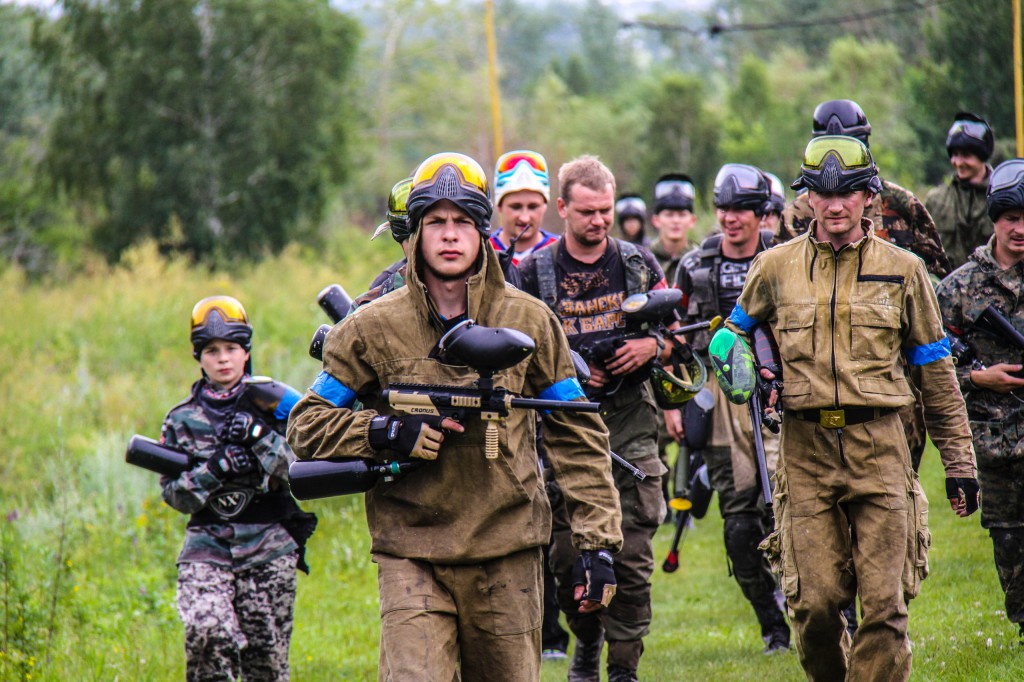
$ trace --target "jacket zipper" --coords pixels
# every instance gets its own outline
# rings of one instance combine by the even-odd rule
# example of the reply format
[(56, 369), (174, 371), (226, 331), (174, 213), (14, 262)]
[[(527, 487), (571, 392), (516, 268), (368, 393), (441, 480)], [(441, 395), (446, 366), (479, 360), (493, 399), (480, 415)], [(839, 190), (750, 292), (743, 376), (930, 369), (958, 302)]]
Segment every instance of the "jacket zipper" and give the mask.
[[(831, 348), (831, 366), (834, 384), (835, 405), (836, 409), (840, 409), (835, 344), (835, 327), (838, 281), (839, 259), (841, 250), (838, 252), (833, 249), (834, 271), (834, 277), (833, 290), (830, 302), (831, 321), (830, 319), (832, 344)], [(843, 468), (847, 467), (847, 461), (845, 455), (842, 428), (835, 429), (837, 441), (838, 455)]]

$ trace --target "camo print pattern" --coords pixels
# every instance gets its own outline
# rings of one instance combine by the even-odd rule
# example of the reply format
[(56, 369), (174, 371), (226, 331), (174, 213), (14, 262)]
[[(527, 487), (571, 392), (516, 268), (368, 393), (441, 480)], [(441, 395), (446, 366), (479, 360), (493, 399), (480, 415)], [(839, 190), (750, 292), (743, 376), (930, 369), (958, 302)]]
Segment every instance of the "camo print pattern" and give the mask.
[[(1002, 394), (976, 387), (970, 381), (971, 366), (957, 367), (957, 376), (966, 401), (975, 448), (982, 492), (982, 526), (988, 528), (1024, 526), (1024, 478), (1007, 474), (1010, 467), (1024, 468), (1024, 405), (1019, 400), (1024, 392), (1019, 390), (1012, 394)], [(1024, 301), (1017, 296), (1024, 286), (1024, 276), (1020, 266), (1001, 270), (992, 255), (992, 240), (975, 250), (966, 264), (942, 281), (936, 292), (944, 323), (948, 327), (963, 332), (960, 338), (973, 348), (978, 359), (986, 366), (1002, 363), (1021, 364), (1021, 352), (1011, 344), (973, 327), (973, 323), (989, 305), (994, 305), (1018, 330), (1024, 330)]]
[[(934, 221), (925, 206), (909, 190), (883, 179), (883, 190), (867, 209), (864, 216), (874, 223), (876, 235), (921, 257), (930, 273), (941, 279), (952, 270)], [(802, 193), (786, 207), (775, 238), (776, 243), (782, 243), (802, 234), (808, 230), (813, 217), (807, 193)]]
[(247, 682), (286, 682), (290, 675), (288, 658), (296, 585), (296, 553), (291, 553), (250, 569), (234, 572), (229, 569), (204, 563), (184, 563), (179, 566), (178, 589), (178, 610), (186, 632), (186, 679), (190, 682), (234, 681), (240, 676)]
[(925, 196), (925, 203), (934, 220), (953, 269), (965, 263), (975, 248), (985, 243), (993, 232), (993, 225), (987, 214), (986, 194), (990, 169), (985, 181), (979, 185), (963, 182), (954, 177), (947, 183), (931, 189)]

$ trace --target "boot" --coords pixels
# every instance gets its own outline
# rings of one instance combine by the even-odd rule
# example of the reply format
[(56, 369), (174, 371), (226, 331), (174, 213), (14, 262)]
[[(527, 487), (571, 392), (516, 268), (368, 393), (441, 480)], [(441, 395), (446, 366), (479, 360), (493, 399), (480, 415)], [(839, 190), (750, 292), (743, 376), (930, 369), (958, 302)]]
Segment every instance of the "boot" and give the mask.
[(599, 635), (597, 640), (592, 642), (586, 642), (578, 638), (576, 640), (567, 678), (568, 682), (600, 682), (600, 657), (604, 642), (603, 630)]
[(608, 666), (608, 682), (638, 682), (638, 679), (636, 671), (618, 666)]
[(765, 647), (763, 651), (766, 655), (788, 650), (790, 646), (790, 628), (786, 622), (785, 617), (776, 600), (775, 594), (769, 594), (752, 604), (759, 622)]

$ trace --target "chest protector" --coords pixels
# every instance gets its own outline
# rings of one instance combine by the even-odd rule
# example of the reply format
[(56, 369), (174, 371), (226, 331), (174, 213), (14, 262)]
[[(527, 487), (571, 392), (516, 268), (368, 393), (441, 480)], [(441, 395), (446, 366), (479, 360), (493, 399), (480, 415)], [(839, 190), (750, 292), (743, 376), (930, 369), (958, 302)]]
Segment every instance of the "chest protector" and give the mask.
[[(726, 318), (731, 311), (719, 311), (719, 280), (721, 264), (724, 259), (721, 248), (722, 234), (714, 234), (705, 239), (700, 245), (699, 264), (688, 273), (692, 284), (688, 314), (699, 319), (710, 319), (717, 315)], [(762, 229), (759, 233), (760, 244), (758, 252), (771, 248), (774, 235), (771, 231)]]

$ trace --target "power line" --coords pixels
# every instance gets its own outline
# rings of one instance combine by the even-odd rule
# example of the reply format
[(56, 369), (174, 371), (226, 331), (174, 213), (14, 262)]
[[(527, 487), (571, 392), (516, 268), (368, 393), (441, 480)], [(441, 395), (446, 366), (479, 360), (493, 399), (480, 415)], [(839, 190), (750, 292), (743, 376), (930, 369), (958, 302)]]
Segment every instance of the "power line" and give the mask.
[(642, 28), (661, 31), (683, 32), (696, 37), (707, 34), (710, 38), (728, 32), (747, 32), (799, 28), (848, 23), (887, 16), (920, 11), (945, 4), (948, 4), (956, 0), (922, 0), (897, 6), (849, 14), (809, 19), (756, 23), (724, 24), (712, 24), (701, 27), (694, 27), (684, 24), (676, 24), (643, 20), (634, 20), (621, 22), (620, 26), (624, 28)]

